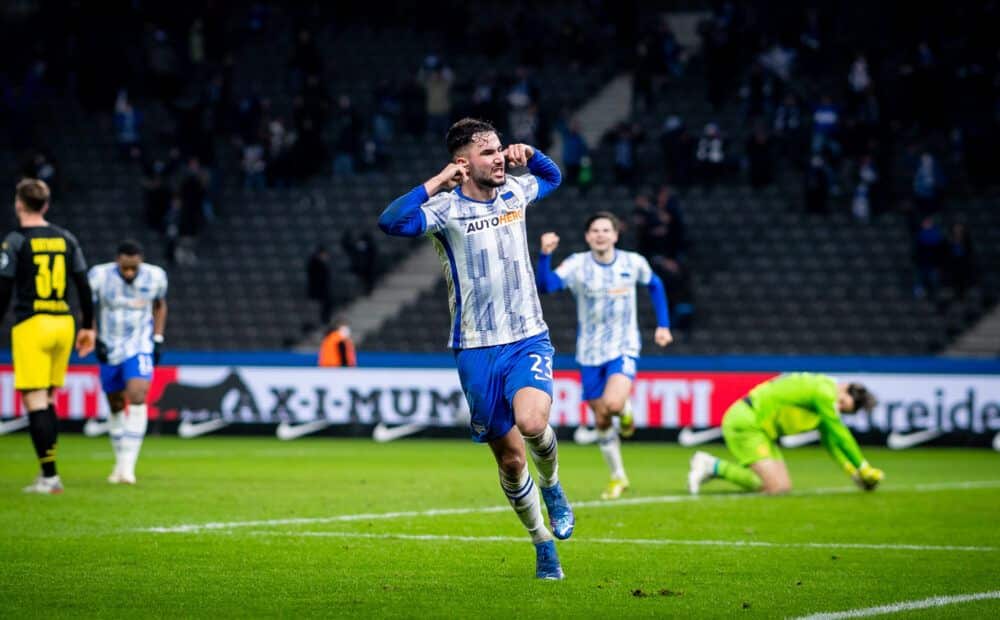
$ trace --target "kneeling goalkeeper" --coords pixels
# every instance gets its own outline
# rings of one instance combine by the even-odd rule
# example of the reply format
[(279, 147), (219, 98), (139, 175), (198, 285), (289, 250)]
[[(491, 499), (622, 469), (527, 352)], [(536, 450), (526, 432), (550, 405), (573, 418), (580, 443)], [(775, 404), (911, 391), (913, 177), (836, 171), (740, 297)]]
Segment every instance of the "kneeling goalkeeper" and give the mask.
[(739, 461), (735, 464), (700, 451), (691, 458), (688, 479), (689, 492), (697, 494), (702, 483), (714, 477), (727, 480), (746, 490), (771, 494), (785, 493), (791, 489), (791, 481), (777, 442), (779, 437), (817, 430), (824, 446), (834, 459), (859, 486), (866, 490), (874, 490), (883, 478), (883, 472), (871, 466), (864, 458), (856, 441), (840, 418), (839, 412), (853, 413), (861, 409), (871, 410), (877, 403), (876, 399), (863, 385), (855, 383), (839, 384), (831, 377), (812, 373), (794, 373), (782, 375), (758, 385), (725, 412), (722, 424), (723, 437), (729, 450)]

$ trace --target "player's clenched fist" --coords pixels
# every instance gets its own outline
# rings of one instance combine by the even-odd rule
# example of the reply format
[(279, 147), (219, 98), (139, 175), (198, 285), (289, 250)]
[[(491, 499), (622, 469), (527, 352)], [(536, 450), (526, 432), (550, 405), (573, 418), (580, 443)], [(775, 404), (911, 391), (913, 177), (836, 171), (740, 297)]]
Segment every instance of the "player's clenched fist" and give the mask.
[(449, 163), (436, 177), (440, 190), (449, 191), (462, 184), (468, 179), (468, 172), (467, 165), (453, 163)]
[(541, 253), (547, 255), (552, 253), (557, 248), (560, 239), (556, 233), (552, 232), (546, 232), (541, 237)]
[(523, 166), (527, 165), (527, 161), (534, 155), (534, 149), (526, 144), (512, 144), (502, 151), (509, 166)]

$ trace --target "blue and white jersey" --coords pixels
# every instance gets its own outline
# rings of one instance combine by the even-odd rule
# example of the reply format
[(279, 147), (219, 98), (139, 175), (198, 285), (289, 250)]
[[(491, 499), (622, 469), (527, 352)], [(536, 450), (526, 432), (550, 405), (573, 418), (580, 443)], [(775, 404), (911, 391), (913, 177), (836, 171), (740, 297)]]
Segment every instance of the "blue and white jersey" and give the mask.
[(108, 348), (108, 365), (117, 365), (138, 354), (151, 354), (153, 350), (153, 301), (165, 298), (168, 285), (166, 273), (162, 268), (148, 263), (142, 263), (134, 280), (129, 284), (120, 274), (117, 263), (111, 262), (93, 266), (87, 274), (97, 311), (97, 336)]
[(615, 259), (607, 265), (597, 262), (590, 251), (571, 254), (555, 269), (555, 273), (575, 296), (578, 319), (578, 333), (576, 347), (576, 360), (582, 366), (596, 366), (624, 355), (637, 358), (641, 347), (636, 308), (636, 284), (650, 284), (653, 273), (646, 259), (637, 253), (615, 249)]
[(508, 175), (503, 186), (499, 187), (495, 199), (486, 203), (465, 197), (459, 189), (434, 195), (420, 206), (426, 221), (426, 233), (433, 241), (441, 261), (448, 287), (452, 326), (448, 346), (459, 349), (499, 345), (518, 341), (547, 331), (538, 297), (528, 244), (525, 222), (525, 210), (539, 195), (539, 182), (533, 174), (518, 177)]

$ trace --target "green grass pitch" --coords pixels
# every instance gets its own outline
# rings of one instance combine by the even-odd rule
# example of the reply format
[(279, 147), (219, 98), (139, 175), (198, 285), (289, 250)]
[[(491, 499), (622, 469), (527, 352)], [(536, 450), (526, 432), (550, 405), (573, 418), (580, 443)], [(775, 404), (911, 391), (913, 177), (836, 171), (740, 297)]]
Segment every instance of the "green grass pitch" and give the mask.
[[(795, 489), (790, 496), (771, 498), (744, 495), (720, 480), (709, 483), (699, 498), (686, 496), (685, 479), (690, 451), (671, 444), (624, 443), (624, 455), (633, 486), (621, 503), (598, 501), (607, 474), (597, 447), (560, 442), (560, 476), (578, 515), (574, 538), (557, 544), (567, 577), (562, 583), (534, 580), (534, 550), (500, 490), (489, 449), (463, 441), (404, 440), (382, 445), (366, 440), (311, 438), (286, 443), (270, 438), (147, 438), (139, 464), (136, 488), (107, 485), (111, 463), (108, 439), (63, 434), (59, 464), (67, 492), (60, 496), (27, 496), (20, 492), (37, 471), (28, 436), (0, 436), (0, 618), (105, 617), (684, 617), (787, 617), (1000, 590), (1000, 455), (988, 450), (926, 449), (897, 452), (867, 447), (865, 456), (887, 473), (883, 488), (868, 494), (854, 489), (820, 447), (785, 450)], [(903, 613), (920, 617), (999, 617), (1000, 601), (995, 598)], [(721, 456), (726, 450), (716, 443), (707, 449)]]

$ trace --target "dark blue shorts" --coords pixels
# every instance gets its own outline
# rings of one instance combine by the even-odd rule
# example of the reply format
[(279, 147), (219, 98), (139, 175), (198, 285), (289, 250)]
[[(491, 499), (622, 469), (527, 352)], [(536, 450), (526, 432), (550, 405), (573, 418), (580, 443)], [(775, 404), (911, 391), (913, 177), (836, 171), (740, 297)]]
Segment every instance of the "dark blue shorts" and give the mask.
[(470, 408), (472, 440), (484, 443), (504, 437), (515, 424), (512, 402), (517, 391), (525, 387), (534, 387), (552, 396), (552, 358), (554, 351), (547, 332), (523, 340), (503, 345), (456, 350), (455, 355), (461, 384)]
[(116, 365), (100, 364), (100, 377), (103, 391), (107, 394), (124, 391), (128, 380), (136, 378), (151, 380), (153, 373), (153, 365), (152, 354), (138, 354)]
[(588, 401), (602, 397), (608, 379), (614, 374), (622, 374), (634, 381), (636, 373), (636, 358), (624, 355), (598, 366), (581, 366), (580, 370), (583, 393), (583, 399)]

